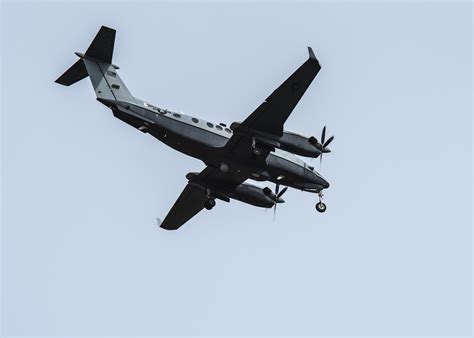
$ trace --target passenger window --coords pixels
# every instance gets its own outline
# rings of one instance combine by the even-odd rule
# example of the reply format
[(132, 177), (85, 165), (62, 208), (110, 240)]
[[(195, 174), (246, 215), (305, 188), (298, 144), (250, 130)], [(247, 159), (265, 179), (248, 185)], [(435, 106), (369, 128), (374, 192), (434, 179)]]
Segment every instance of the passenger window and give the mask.
[(214, 127), (212, 123), (208, 122), (207, 125), (208, 127), (213, 128)]
[(192, 118), (192, 120), (194, 123), (198, 123), (200, 121), (196, 118)]
[(231, 130), (229, 128), (225, 128), (225, 131), (230, 134), (231, 132)]
[(224, 129), (219, 125), (216, 125), (216, 128), (221, 131)]
[(177, 113), (174, 113), (173, 116), (177, 118), (181, 118), (181, 115)]

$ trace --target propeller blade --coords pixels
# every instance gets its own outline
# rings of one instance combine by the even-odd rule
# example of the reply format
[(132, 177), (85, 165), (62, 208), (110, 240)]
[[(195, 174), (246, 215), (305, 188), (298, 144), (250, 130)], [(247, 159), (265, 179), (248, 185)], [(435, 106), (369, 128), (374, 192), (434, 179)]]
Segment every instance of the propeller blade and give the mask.
[(288, 187), (286, 187), (278, 194), (277, 195), (277, 199), (278, 199), (287, 191)]
[(325, 143), (326, 127), (327, 126), (324, 126), (322, 132), (321, 140), (321, 144), (324, 144)]
[(334, 136), (332, 136), (324, 143), (323, 144), (323, 149), (327, 147), (334, 139)]
[(275, 195), (278, 195), (279, 191), (279, 189), (280, 185), (278, 184), (276, 184)]

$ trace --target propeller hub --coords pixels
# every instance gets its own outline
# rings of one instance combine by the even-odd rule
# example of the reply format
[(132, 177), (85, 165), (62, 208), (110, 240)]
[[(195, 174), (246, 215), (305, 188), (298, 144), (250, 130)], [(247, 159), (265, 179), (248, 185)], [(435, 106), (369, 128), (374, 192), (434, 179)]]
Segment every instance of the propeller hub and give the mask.
[(276, 203), (285, 203), (285, 200), (280, 197), (278, 197), (273, 201)]

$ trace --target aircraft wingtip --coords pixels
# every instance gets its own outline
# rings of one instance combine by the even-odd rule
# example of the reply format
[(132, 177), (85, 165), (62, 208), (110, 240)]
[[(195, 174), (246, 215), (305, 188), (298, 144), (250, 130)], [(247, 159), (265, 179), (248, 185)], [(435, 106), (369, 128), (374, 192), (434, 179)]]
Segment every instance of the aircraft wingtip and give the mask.
[(319, 61), (316, 57), (313, 50), (310, 46), (308, 46), (309, 60), (312, 60), (316, 62), (319, 67), (321, 67)]

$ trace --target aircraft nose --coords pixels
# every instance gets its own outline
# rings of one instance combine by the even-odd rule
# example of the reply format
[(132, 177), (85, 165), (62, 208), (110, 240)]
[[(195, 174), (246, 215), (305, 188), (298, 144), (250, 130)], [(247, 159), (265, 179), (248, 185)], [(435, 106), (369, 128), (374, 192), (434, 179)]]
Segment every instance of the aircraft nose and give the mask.
[(323, 188), (325, 189), (329, 188), (330, 185), (329, 182), (327, 182), (324, 178), (323, 180)]
[(323, 188), (323, 189), (327, 189), (330, 185), (328, 181), (324, 178), (322, 176), (318, 177), (320, 178), (320, 182)]

